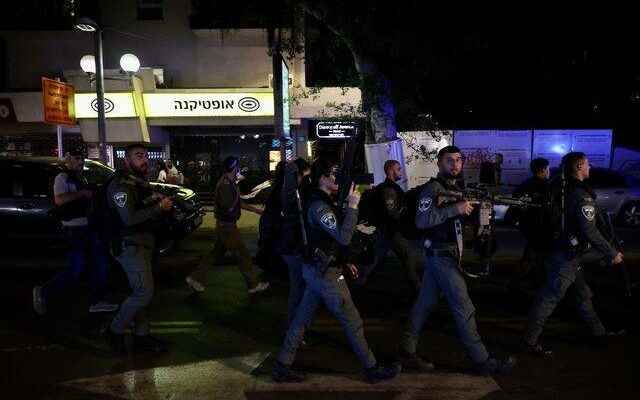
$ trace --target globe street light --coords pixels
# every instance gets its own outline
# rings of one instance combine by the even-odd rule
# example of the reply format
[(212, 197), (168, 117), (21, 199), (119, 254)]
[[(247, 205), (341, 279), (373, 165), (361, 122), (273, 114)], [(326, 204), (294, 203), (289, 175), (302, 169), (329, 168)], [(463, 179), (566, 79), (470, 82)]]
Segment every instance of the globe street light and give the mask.
[[(106, 124), (104, 100), (104, 76), (103, 57), (102, 34), (102, 29), (96, 22), (88, 18), (84, 17), (78, 19), (74, 27), (78, 30), (84, 32), (90, 32), (94, 34), (95, 48), (94, 69), (96, 76), (96, 87), (98, 115), (98, 125), (99, 155), (101, 160), (107, 164), (106, 145)], [(85, 60), (83, 70), (89, 73), (87, 64), (90, 56), (84, 56), (83, 59)], [(81, 68), (83, 63), (81, 59)]]
[(96, 72), (95, 57), (92, 55), (84, 55), (80, 60), (80, 64), (81, 68), (85, 73), (90, 74), (95, 74)]
[(133, 54), (128, 53), (123, 55), (120, 59), (120, 63), (121, 69), (125, 72), (132, 74), (138, 72), (140, 66), (140, 62), (137, 56)]

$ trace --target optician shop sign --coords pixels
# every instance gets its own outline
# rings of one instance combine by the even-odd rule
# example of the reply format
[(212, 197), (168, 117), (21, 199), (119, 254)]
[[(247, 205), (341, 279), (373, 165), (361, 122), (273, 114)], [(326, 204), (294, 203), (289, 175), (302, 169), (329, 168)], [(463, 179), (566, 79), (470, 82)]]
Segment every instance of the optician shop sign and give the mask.
[[(164, 93), (156, 92), (143, 94), (144, 110), (144, 115), (151, 118), (186, 117), (231, 117), (254, 116), (274, 116), (274, 104), (272, 92), (205, 92), (183, 93)], [(105, 114), (107, 118), (130, 117), (135, 117), (139, 115), (141, 110), (136, 110), (132, 93), (105, 93)], [(97, 118), (97, 102), (95, 94), (89, 93), (80, 93), (75, 96), (77, 118)]]

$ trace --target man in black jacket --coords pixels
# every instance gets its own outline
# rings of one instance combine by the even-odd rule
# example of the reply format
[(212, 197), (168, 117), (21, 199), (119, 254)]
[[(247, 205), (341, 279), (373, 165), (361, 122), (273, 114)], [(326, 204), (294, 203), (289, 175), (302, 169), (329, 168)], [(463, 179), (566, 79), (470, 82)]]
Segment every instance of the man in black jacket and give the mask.
[(373, 263), (364, 268), (358, 281), (359, 284), (364, 284), (369, 274), (379, 265), (383, 262), (390, 249), (394, 252), (404, 267), (412, 290), (417, 294), (420, 288), (420, 279), (417, 272), (424, 255), (420, 248), (412, 241), (405, 238), (401, 233), (400, 221), (406, 209), (404, 200), (405, 192), (397, 183), (403, 176), (400, 163), (396, 160), (387, 160), (384, 165), (386, 179), (373, 189), (375, 193), (374, 201), (376, 208), (374, 213), (379, 214), (379, 219), (377, 223), (379, 234)]

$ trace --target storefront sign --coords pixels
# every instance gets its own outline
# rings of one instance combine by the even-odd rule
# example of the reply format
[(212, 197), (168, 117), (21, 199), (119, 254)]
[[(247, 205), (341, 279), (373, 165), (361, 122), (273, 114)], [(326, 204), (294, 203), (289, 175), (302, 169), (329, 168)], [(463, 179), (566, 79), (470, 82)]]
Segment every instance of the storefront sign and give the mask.
[[(149, 118), (196, 117), (222, 117), (273, 116), (274, 112), (273, 96), (271, 92), (220, 92), (214, 91), (204, 92), (188, 93), (169, 93), (165, 92), (143, 93), (142, 98), (144, 114), (137, 110), (142, 106), (134, 101), (133, 92), (105, 93), (105, 114), (107, 118), (119, 118), (136, 117), (142, 114)], [(97, 102), (96, 95), (92, 93), (80, 93), (75, 96), (77, 118), (97, 118)]]
[[(119, 93), (109, 93), (105, 94), (104, 104), (105, 108), (105, 116), (108, 118), (113, 118), (134, 117), (138, 116), (134, 103), (133, 94), (129, 92), (121, 92)], [(75, 95), (75, 105), (77, 118), (98, 118), (98, 105), (97, 98), (95, 93), (79, 93)]]
[(258, 116), (274, 116), (274, 108), (273, 94), (269, 92), (205, 92), (183, 93), (147, 93), (143, 95), (146, 113), (147, 117), (235, 117)]
[(74, 89), (73, 85), (42, 77), (42, 91), (43, 105), (44, 121), (48, 123), (66, 125), (76, 125), (76, 117), (74, 107)]
[(344, 139), (354, 137), (357, 135), (357, 123), (350, 121), (324, 121), (316, 123), (316, 134), (318, 138), (323, 139)]

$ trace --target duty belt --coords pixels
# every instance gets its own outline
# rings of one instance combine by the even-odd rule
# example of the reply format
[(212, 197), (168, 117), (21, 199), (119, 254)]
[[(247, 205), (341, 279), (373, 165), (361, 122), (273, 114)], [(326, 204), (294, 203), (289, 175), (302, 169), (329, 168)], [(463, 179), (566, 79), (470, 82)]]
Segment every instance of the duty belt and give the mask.
[(434, 257), (449, 257), (453, 258), (458, 259), (459, 257), (458, 249), (456, 244), (438, 244), (434, 243), (431, 247), (425, 249), (426, 255)]

